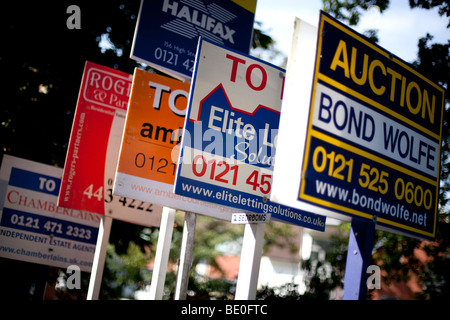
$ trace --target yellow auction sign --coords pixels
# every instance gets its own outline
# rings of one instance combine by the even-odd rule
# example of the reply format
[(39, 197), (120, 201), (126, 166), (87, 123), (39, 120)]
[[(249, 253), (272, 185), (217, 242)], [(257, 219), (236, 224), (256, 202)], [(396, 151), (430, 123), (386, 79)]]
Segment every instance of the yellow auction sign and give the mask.
[(346, 215), (376, 220), (378, 224), (423, 238), (435, 237), (439, 187), (441, 132), (444, 103), (444, 90), (416, 71), (409, 65), (322, 12), (320, 21), (313, 84), (302, 169), (302, 179), (297, 199)]

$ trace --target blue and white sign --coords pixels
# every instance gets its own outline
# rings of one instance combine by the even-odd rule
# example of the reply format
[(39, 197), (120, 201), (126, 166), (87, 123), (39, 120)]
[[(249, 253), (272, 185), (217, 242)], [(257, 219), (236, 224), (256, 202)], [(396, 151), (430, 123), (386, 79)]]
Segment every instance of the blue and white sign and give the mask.
[(213, 0), (142, 0), (131, 53), (131, 58), (149, 65), (184, 80), (191, 78), (193, 69), (198, 40), (199, 36), (224, 46), (244, 52), (249, 52), (252, 36), (256, 0)]
[(178, 164), (174, 193), (251, 212), (271, 214), (271, 218), (323, 231), (325, 227), (325, 218), (268, 201), (271, 192), (272, 174), (275, 161), (275, 153), (285, 73), (283, 69), (235, 51), (229, 50), (202, 39), (199, 44), (192, 86), (190, 94), (180, 157)]
[(0, 179), (0, 257), (65, 268), (71, 265), (78, 265), (82, 271), (90, 271), (92, 266), (101, 215), (88, 212), (64, 208), (57, 206), (57, 199), (62, 177), (62, 169), (11, 156), (5, 155), (1, 166)]

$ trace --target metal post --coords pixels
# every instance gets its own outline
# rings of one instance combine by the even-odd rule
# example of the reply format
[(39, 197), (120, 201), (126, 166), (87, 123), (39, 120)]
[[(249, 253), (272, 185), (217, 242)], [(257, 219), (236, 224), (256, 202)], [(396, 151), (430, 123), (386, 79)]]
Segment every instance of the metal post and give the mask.
[(245, 226), (243, 244), (241, 252), (239, 271), (236, 288), (235, 300), (254, 300), (256, 297), (256, 291), (263, 246), (264, 244), (264, 234), (266, 225), (264, 222), (260, 224), (246, 224)]
[(368, 276), (367, 269), (372, 260), (372, 254), (375, 226), (375, 222), (368, 220), (366, 221), (353, 218), (352, 221), (349, 239), (344, 281), (344, 291), (343, 300), (365, 300), (367, 296), (367, 287), (366, 283)]
[(192, 212), (186, 212), (185, 216), (183, 233), (179, 267), (177, 273), (177, 278), (175, 294), (174, 300), (185, 300), (189, 278), (189, 275), (192, 262), (192, 255), (194, 238), (196, 219), (196, 214)]
[(157, 247), (155, 257), (155, 262), (153, 270), (150, 291), (150, 300), (160, 300), (162, 299), (166, 275), (171, 243), (176, 210), (167, 207), (163, 207), (159, 234), (158, 239)]
[(113, 218), (105, 215), (102, 218), (100, 222), (98, 235), (91, 273), (88, 291), (87, 300), (98, 300), (106, 256), (107, 249)]

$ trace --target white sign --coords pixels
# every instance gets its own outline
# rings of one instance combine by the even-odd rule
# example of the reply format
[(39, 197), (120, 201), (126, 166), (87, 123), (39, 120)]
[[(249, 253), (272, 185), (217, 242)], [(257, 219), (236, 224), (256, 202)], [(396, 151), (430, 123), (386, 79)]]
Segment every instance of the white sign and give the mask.
[(271, 193), (272, 173), (275, 161), (278, 129), (284, 82), (284, 70), (261, 60), (222, 47), (202, 39), (199, 44), (188, 106), (175, 183), (175, 194), (232, 207), (249, 212), (270, 214), (276, 219), (323, 231), (325, 227), (325, 218), (308, 212), (299, 211), (267, 200)]
[(62, 169), (15, 157), (4, 155), (0, 173), (1, 189), (0, 198), (2, 204), (0, 208), (0, 257), (65, 268), (71, 265), (78, 265), (82, 271), (91, 271), (101, 215), (57, 206), (57, 200), (62, 174)]

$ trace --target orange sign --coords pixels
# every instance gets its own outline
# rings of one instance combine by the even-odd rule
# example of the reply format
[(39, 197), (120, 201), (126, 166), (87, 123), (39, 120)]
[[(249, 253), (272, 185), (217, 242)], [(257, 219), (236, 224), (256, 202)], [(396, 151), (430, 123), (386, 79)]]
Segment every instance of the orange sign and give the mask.
[(181, 82), (177, 80), (136, 69), (134, 76), (132, 92), (130, 99), (130, 109), (127, 116), (118, 170), (119, 172), (165, 183), (173, 184), (178, 154), (178, 148), (174, 149), (181, 139), (189, 88), (189, 84)]
[(206, 202), (179, 195), (173, 193), (173, 187), (179, 153), (179, 145), (182, 137), (190, 85), (174, 79), (141, 70), (135, 69), (125, 126), (113, 193), (122, 196), (163, 205), (182, 210), (190, 211), (223, 219), (231, 220), (231, 209)]

